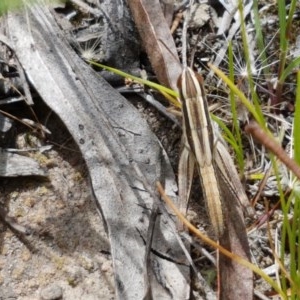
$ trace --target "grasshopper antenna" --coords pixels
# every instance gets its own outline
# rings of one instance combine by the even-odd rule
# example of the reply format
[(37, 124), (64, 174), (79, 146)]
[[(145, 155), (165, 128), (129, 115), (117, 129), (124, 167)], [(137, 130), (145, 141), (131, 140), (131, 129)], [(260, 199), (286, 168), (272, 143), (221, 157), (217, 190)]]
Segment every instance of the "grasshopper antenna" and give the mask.
[[(184, 15), (184, 20), (182, 34), (182, 64), (183, 68), (186, 68), (187, 66), (187, 29), (190, 18), (190, 14), (191, 6), (193, 5), (194, 1), (192, 0), (190, 0), (188, 6)], [(159, 40), (170, 53), (170, 54), (176, 58), (176, 62), (177, 60), (177, 59), (162, 39), (159, 39)], [(180, 64), (180, 62), (177, 63)]]
[(187, 66), (187, 29), (190, 18), (190, 12), (194, 1), (192, 0), (190, 0), (189, 3), (188, 7), (184, 15), (184, 20), (182, 34), (182, 62), (183, 68), (186, 68)]

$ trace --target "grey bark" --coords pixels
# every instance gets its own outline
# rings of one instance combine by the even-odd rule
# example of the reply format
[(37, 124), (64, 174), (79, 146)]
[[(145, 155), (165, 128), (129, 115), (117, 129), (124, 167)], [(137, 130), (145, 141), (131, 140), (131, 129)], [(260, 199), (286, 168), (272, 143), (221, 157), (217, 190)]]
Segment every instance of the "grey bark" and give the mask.
[(153, 299), (187, 299), (189, 295), (189, 266), (174, 263), (178, 261), (185, 262), (184, 256), (178, 245), (171, 229), (174, 225), (164, 215), (160, 216), (155, 228), (153, 248), (173, 260), (168, 260), (151, 252), (150, 261), (151, 272), (150, 279), (145, 276), (146, 265), (144, 240), (147, 235), (149, 219), (154, 200), (144, 185), (140, 173), (154, 190), (155, 180), (164, 180), (167, 192), (174, 197), (176, 189), (174, 175), (158, 141), (149, 129), (146, 123), (132, 106), (84, 63), (67, 44), (59, 30), (50, 11), (43, 6), (35, 6), (18, 13), (10, 14), (8, 18), (9, 34), (14, 50), (30, 81), (46, 103), (62, 120), (78, 145), (87, 164), (96, 201), (106, 223), (110, 238), (115, 277), (117, 299), (143, 299), (149, 291), (148, 280), (151, 285)]

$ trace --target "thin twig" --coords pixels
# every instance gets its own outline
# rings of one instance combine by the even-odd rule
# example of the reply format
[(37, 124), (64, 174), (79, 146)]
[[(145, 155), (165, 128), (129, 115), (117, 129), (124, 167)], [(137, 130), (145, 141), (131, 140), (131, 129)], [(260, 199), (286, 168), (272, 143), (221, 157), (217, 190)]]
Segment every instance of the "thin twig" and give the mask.
[(300, 167), (294, 160), (289, 157), (285, 151), (278, 142), (275, 141), (274, 138), (267, 134), (256, 122), (252, 121), (245, 127), (245, 132), (252, 135), (252, 136), (274, 154), (275, 154), (278, 159), (287, 166), (287, 168), (291, 170), (298, 179), (300, 180)]

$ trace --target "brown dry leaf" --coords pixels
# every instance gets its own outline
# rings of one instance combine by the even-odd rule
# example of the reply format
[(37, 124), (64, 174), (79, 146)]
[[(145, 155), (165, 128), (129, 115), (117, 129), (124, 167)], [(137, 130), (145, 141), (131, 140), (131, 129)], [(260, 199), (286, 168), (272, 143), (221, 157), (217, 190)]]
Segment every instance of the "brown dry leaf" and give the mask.
[(128, 3), (130, 8), (137, 28), (154, 71), (160, 83), (177, 91), (177, 80), (182, 70), (177, 53), (174, 41), (169, 28), (164, 17), (160, 4), (158, 0), (151, 1), (143, 0), (129, 0)]
[[(227, 220), (226, 228), (224, 234), (219, 241), (222, 246), (228, 250), (245, 259), (251, 261), (249, 247), (242, 209), (240, 204), (235, 196), (233, 195), (231, 190), (227, 188), (223, 188), (222, 191), (224, 196), (226, 220)], [(243, 266), (220, 254), (218, 265), (220, 285), (219, 299), (223, 300), (232, 299), (239, 299), (248, 300), (253, 299), (253, 275), (252, 271)]]

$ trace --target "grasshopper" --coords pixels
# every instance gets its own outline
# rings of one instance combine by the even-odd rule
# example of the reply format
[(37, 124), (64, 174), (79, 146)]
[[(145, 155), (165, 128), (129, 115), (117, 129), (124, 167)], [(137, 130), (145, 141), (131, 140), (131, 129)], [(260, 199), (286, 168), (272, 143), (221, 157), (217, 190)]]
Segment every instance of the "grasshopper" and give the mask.
[(183, 135), (182, 139), (183, 145), (179, 162), (179, 200), (181, 212), (185, 212), (190, 193), (195, 165), (197, 166), (204, 199), (208, 208), (208, 212), (212, 225), (217, 236), (220, 237), (224, 234), (225, 224), (223, 206), (223, 194), (238, 198), (242, 205), (247, 209), (249, 214), (252, 214), (247, 197), (244, 192), (243, 188), (233, 162), (225, 146), (216, 140), (211, 120), (209, 115), (208, 106), (203, 86), (203, 78), (187, 67), (183, 71), (178, 81), (178, 85), (181, 96), (183, 119)]

